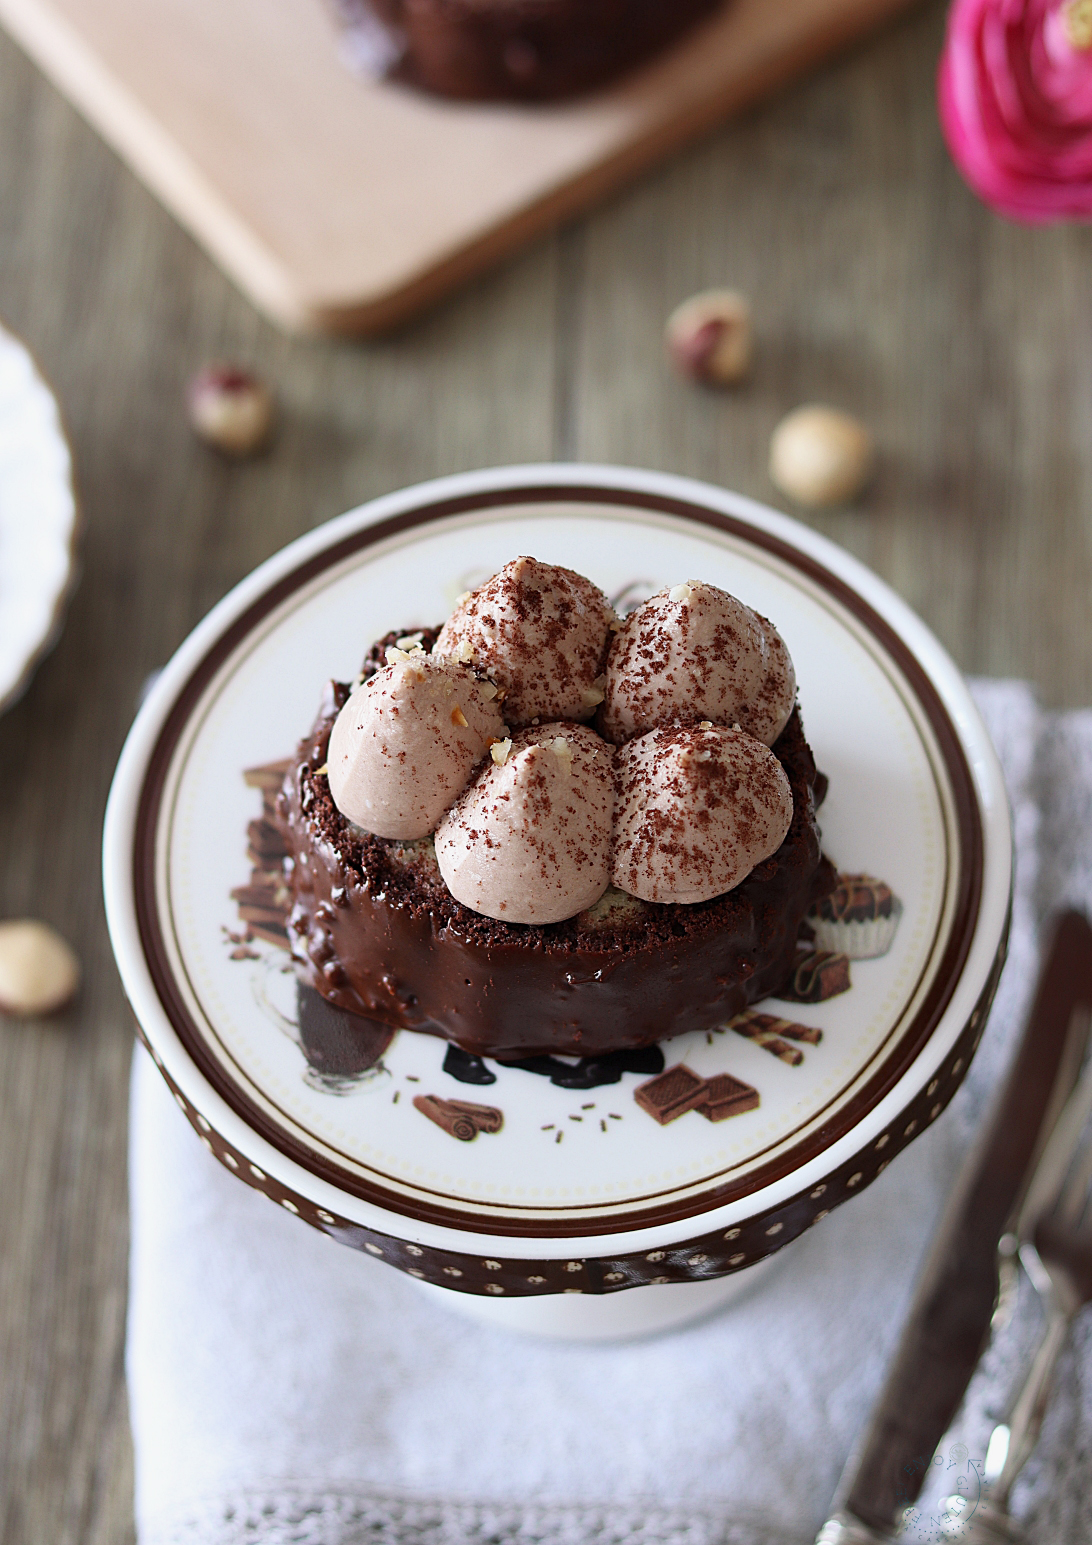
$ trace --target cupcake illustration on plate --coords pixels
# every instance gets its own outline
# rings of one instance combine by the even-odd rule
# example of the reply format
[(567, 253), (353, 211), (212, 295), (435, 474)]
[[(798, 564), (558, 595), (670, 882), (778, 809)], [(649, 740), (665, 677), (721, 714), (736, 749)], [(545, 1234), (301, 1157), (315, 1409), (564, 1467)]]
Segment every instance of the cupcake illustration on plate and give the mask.
[(873, 958), (885, 955), (893, 943), (903, 909), (902, 904), (886, 883), (870, 875), (839, 873), (834, 890), (814, 904), (807, 917), (807, 922), (814, 934), (816, 948), (823, 951), (840, 952), (852, 960)]

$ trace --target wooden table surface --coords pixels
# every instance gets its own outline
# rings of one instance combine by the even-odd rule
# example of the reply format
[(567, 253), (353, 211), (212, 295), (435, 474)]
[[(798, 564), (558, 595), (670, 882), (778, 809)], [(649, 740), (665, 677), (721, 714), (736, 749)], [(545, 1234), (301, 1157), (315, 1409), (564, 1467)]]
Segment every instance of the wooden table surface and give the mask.
[[(8, 40), (0, 38), (0, 316), (29, 342), (60, 397), (72, 442), (84, 512), (83, 577), (62, 639), (23, 701), (0, 722), (0, 915), (38, 915), (57, 925), (81, 951), (87, 977), (76, 1007), (49, 1025), (0, 1022), (0, 1545), (114, 1545), (130, 1538), (132, 1465), (123, 1374), (126, 1279), (126, 1106), (132, 1027), (105, 936), (99, 881), (100, 825), (111, 773), (142, 682), (231, 584), (290, 538), (372, 495), (436, 474), (488, 464), (566, 458), (639, 464), (696, 475), (777, 502), (765, 471), (769, 433), (782, 413), (805, 399), (833, 400), (867, 419), (881, 447), (877, 478), (857, 508), (806, 518), (878, 570), (924, 617), (967, 671), (1029, 676), (1052, 705), (1092, 702), (1092, 228), (1027, 232), (996, 220), (973, 200), (949, 166), (935, 121), (932, 85), (944, 7), (932, 2), (808, 83), (696, 146), (587, 219), (542, 242), (399, 335), (372, 345), (288, 341), (265, 324)], [(753, 382), (733, 395), (707, 395), (673, 380), (661, 362), (660, 330), (669, 307), (695, 289), (728, 281), (753, 296), (760, 350)], [(283, 410), (278, 441), (264, 460), (229, 466), (192, 440), (181, 403), (187, 378), (200, 363), (220, 355), (252, 362), (277, 388)]]

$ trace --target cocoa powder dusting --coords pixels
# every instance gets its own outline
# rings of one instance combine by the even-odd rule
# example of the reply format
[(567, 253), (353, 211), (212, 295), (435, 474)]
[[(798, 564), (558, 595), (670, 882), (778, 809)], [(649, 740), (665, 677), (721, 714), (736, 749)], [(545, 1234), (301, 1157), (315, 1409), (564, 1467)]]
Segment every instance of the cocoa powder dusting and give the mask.
[(615, 615), (608, 600), (594, 584), (574, 571), (521, 556), (464, 599), (440, 631), (436, 644), (437, 653), (450, 654), (461, 646), (472, 649), (475, 663), (506, 693), (505, 710), (508, 723), (517, 728), (536, 720), (586, 720), (594, 710), (583, 699), (603, 670)]
[(754, 867), (779, 847), (791, 825), (795, 805), (788, 779), (773, 753), (742, 731), (686, 729), (653, 731), (631, 741), (619, 752), (613, 871), (616, 886), (647, 901), (694, 903), (732, 890)]

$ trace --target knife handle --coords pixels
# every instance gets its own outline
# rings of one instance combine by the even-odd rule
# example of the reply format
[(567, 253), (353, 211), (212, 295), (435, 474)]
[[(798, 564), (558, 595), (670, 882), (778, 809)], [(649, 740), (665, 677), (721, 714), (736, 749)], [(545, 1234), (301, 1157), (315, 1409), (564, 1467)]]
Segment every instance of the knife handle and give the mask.
[(888, 1538), (906, 1507), (918, 1497), (938, 1442), (949, 1427), (984, 1348), (997, 1293), (997, 1245), (1026, 1185), (1048, 1121), (1068, 1092), (1059, 1081), (1075, 1079), (1081, 1063), (1073, 1044), (1074, 1007), (1092, 1002), (1092, 928), (1081, 914), (1067, 911), (1057, 923), (1024, 1034), (1004, 1086), (952, 1194), (916, 1288), (913, 1305), (882, 1392), (858, 1451), (838, 1491), (844, 1517)]

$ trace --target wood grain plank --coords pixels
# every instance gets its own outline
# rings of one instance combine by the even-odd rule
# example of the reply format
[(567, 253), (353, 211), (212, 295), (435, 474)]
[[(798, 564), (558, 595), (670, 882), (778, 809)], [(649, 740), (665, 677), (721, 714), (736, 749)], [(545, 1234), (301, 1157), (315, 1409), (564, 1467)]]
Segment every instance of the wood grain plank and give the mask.
[[(1092, 632), (1079, 620), (1087, 605), (1092, 517), (1092, 467), (1086, 430), (1092, 402), (1092, 316), (1078, 296), (1092, 269), (1092, 228), (1029, 230), (1002, 222), (971, 197), (949, 162), (935, 118), (933, 80), (945, 15), (938, 3), (738, 126), (728, 127), (589, 221), (584, 238), (582, 308), (576, 320), (575, 455), (690, 472), (783, 506), (767, 472), (769, 436), (782, 415), (804, 401), (829, 401), (861, 416), (877, 437), (878, 473), (862, 501), (848, 510), (791, 512), (843, 544), (886, 577), (925, 618), (966, 671), (1030, 675), (1052, 703), (1092, 701)], [(691, 291), (725, 283), (749, 293), (755, 309), (757, 349), (753, 378), (737, 391), (705, 391), (674, 379), (663, 360), (661, 329), (669, 310)]]
[[(101, 821), (111, 773), (141, 685), (214, 601), (265, 556), (320, 520), (404, 482), (495, 461), (548, 459), (552, 453), (556, 332), (553, 247), (547, 244), (473, 288), (397, 342), (372, 346), (290, 342), (264, 322), (11, 44), (0, 37), (0, 314), (32, 347), (61, 400), (72, 444), (84, 515), (83, 574), (61, 641), (22, 702), (0, 721), (0, 916), (30, 914), (52, 921), (78, 948), (87, 976), (72, 1013), (46, 1026), (0, 1021), (0, 1365), (0, 1540), (5, 1545), (123, 1545), (132, 1538), (132, 1463), (122, 1367), (126, 1269), (126, 1107), (132, 1026), (106, 938), (98, 882)], [(194, 441), (185, 418), (184, 389), (191, 372), (209, 357), (246, 359), (276, 386), (281, 408), (280, 432), (268, 457), (246, 465), (230, 465)]]
[(205, 6), (186, 0), (0, 0), (0, 19), (256, 302), (289, 328), (374, 331), (391, 326), (563, 218), (570, 217), (666, 152), (760, 96), (825, 53), (903, 8), (910, 0), (737, 0), (659, 58), (603, 93), (556, 105), (450, 103), (390, 84), (354, 79), (340, 62), (330, 20), (316, 0), (282, 0), (273, 13), (264, 0), (224, 0)]

